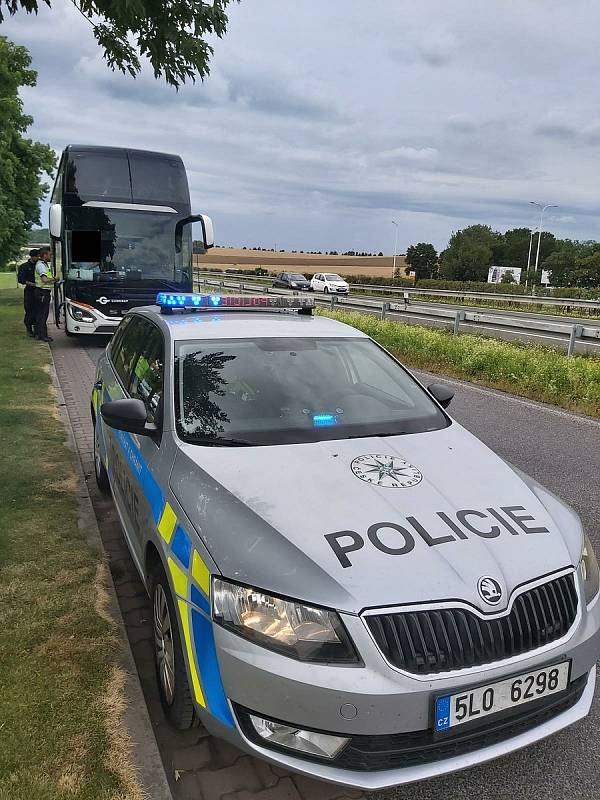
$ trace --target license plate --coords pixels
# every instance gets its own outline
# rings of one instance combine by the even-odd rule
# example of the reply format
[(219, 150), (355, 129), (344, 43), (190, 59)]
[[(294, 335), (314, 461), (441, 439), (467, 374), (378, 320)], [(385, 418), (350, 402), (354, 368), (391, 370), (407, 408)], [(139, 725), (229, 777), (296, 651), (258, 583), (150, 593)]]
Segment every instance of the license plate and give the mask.
[(467, 723), (473, 722), (505, 710), (525, 704), (562, 691), (568, 687), (570, 668), (570, 662), (564, 662), (553, 665), (460, 693), (438, 697), (435, 702), (435, 732), (442, 732)]

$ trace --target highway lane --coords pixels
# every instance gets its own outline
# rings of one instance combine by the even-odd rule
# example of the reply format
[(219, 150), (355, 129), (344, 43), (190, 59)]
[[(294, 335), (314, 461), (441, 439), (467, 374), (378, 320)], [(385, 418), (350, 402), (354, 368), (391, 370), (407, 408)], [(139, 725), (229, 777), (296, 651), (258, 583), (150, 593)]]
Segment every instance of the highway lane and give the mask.
[[(426, 385), (436, 380), (450, 384), (457, 392), (450, 408), (453, 417), (503, 457), (550, 489), (577, 511), (599, 554), (600, 552), (600, 421), (542, 404), (439, 375), (414, 371), (415, 375)], [(369, 800), (470, 800), (507, 800), (516, 796), (521, 800), (591, 800), (600, 795), (600, 738), (597, 732), (600, 727), (600, 704), (597, 693), (592, 713), (587, 719), (549, 739), (485, 765), (430, 781), (369, 794)], [(82, 343), (93, 360), (97, 361), (107, 341), (89, 338)]]
[[(461, 310), (494, 317), (498, 320), (493, 322), (461, 321), (460, 331), (509, 341), (534, 343), (560, 350), (567, 350), (571, 325), (579, 325), (600, 330), (600, 320), (589, 320), (577, 317), (483, 308), (467, 305), (428, 302), (412, 299), (406, 312), (402, 311), (388, 312), (388, 317), (405, 323), (451, 330), (455, 324), (452, 316), (445, 317), (434, 314), (441, 309), (451, 313)], [(376, 297), (352, 293), (348, 296), (336, 296), (335, 300), (340, 302), (341, 310), (355, 310), (364, 313), (375, 314), (379, 313), (371, 306), (360, 306), (360, 301), (382, 302), (388, 300), (401, 305), (402, 301), (399, 297), (394, 298)], [(560, 332), (518, 328), (510, 327), (513, 320), (519, 322), (539, 322), (558, 323), (564, 326), (564, 332)], [(575, 341), (575, 353), (600, 356), (600, 339), (588, 339)], [(317, 292), (312, 294), (318, 305), (330, 303), (332, 298)], [(294, 294), (290, 290), (269, 288), (270, 291), (279, 294)], [(261, 291), (259, 284), (245, 284), (253, 288), (247, 293), (257, 293)], [(218, 287), (212, 286), (204, 287), (200, 284), (199, 289), (213, 291)], [(350, 303), (344, 306), (345, 299), (359, 303), (352, 308)], [(229, 284), (237, 282), (235, 276), (232, 280), (226, 279)], [(235, 288), (226, 288), (230, 292), (235, 292)]]

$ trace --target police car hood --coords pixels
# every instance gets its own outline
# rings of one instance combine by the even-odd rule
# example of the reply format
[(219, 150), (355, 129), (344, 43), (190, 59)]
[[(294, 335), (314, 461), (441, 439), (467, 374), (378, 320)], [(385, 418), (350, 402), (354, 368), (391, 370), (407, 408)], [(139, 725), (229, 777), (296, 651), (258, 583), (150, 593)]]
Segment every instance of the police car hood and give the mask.
[[(446, 429), (420, 434), (278, 446), (238, 448), (181, 446), (171, 476), (171, 486), (224, 577), (313, 604), (356, 613), (366, 608), (458, 598), (490, 612), (477, 590), (480, 578), (490, 576), (499, 583), (503, 594), (494, 611), (506, 607), (511, 591), (522, 584), (579, 562), (583, 535), (578, 516), (547, 491), (506, 463), (455, 422)], [(397, 470), (380, 478), (379, 463)]]

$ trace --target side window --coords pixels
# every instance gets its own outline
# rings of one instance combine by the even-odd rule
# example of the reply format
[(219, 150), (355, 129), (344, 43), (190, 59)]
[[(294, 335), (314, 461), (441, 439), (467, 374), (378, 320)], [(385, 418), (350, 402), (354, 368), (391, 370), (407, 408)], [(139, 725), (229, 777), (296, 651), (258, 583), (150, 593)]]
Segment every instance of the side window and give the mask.
[(164, 352), (163, 337), (159, 329), (151, 323), (144, 320), (142, 326), (144, 330), (143, 345), (134, 366), (129, 389), (131, 397), (142, 400), (146, 406), (149, 421), (155, 421), (160, 400), (162, 395), (163, 385)]
[(123, 332), (119, 341), (117, 341), (115, 349), (111, 348), (111, 359), (114, 368), (126, 392), (128, 392), (134, 368), (139, 354), (145, 345), (144, 338), (147, 334), (144, 321), (139, 316), (131, 316), (126, 328)]
[(108, 352), (110, 359), (114, 365), (117, 354), (125, 331), (132, 318), (130, 315), (124, 319), (118, 327), (112, 338), (108, 348)]

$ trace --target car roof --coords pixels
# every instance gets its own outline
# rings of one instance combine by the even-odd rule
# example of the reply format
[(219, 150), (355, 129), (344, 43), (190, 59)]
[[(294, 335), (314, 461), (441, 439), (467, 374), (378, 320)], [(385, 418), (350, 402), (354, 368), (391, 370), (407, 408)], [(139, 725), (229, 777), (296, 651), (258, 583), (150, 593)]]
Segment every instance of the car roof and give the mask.
[(368, 338), (363, 332), (336, 320), (321, 316), (300, 315), (296, 312), (270, 312), (253, 310), (240, 312), (236, 311), (207, 311), (176, 313), (168, 315), (162, 314), (158, 305), (133, 309), (129, 314), (137, 314), (150, 318), (157, 323), (172, 340), (241, 339), (267, 337), (311, 337), (328, 338), (345, 337)]

